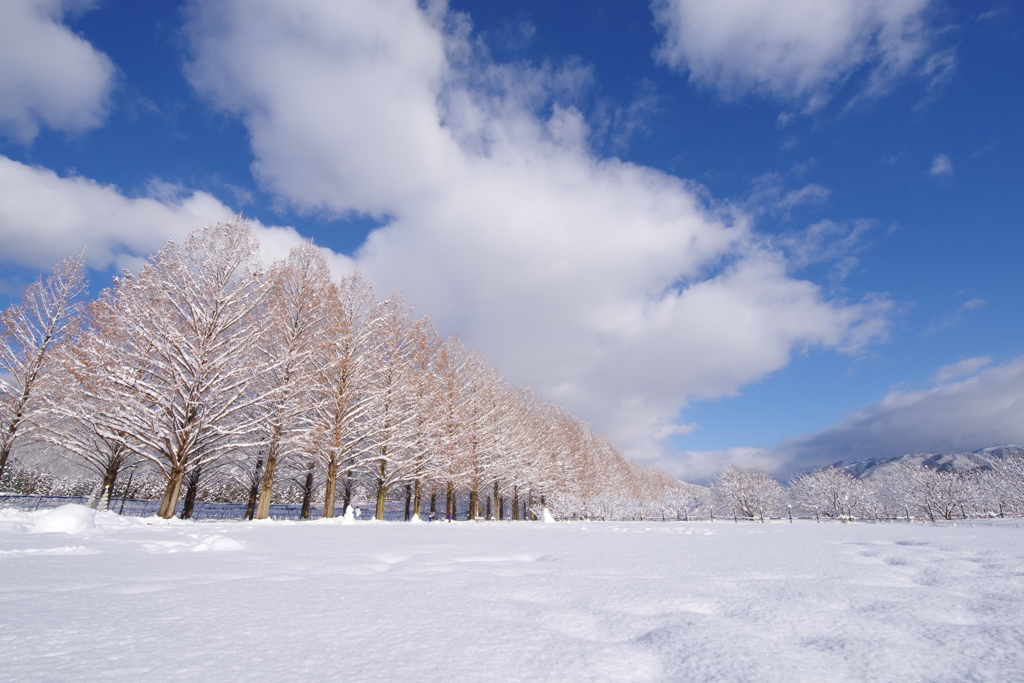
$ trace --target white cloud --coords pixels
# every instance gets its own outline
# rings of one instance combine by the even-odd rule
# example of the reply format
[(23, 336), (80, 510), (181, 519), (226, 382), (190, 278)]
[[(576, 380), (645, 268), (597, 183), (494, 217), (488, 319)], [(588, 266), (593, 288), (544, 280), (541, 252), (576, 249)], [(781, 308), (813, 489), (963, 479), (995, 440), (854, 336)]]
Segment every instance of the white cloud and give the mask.
[[(49, 169), (31, 167), (0, 155), (0, 233), (3, 237), (4, 247), (0, 261), (47, 269), (60, 259), (83, 249), (90, 267), (101, 270), (113, 264), (133, 269), (170, 238), (181, 239), (191, 231), (210, 223), (229, 218), (236, 213), (206, 192), (185, 192), (179, 187), (156, 181), (150, 184), (149, 196), (134, 198), (125, 197), (118, 188), (78, 176), (61, 177)], [(303, 240), (292, 228), (267, 227), (256, 221), (253, 226), (263, 245), (265, 261), (286, 257), (289, 249)], [(339, 273), (351, 271), (351, 262), (345, 257), (332, 254), (332, 267)]]
[(853, 413), (841, 423), (820, 432), (784, 443), (774, 449), (773, 454), (785, 463), (776, 470), (783, 475), (841, 460), (848, 462), (871, 457), (882, 458), (917, 452), (961, 452), (997, 445), (1020, 443), (1024, 438), (1024, 356), (985, 370), (974, 376), (955, 382), (948, 381), (968, 374), (972, 375), (990, 362), (989, 357), (977, 357), (940, 369), (933, 379), (946, 382), (932, 389), (917, 391), (894, 391), (878, 402)]
[(193, 85), (224, 110), (239, 114), (250, 132), (255, 159), (252, 167), (265, 188), (300, 209), (339, 214), (355, 212), (388, 218), (357, 254), (359, 266), (383, 293), (399, 287), (419, 310), (430, 313), (443, 333), (453, 328), (483, 350), (511, 381), (525, 382), (592, 421), (633, 455), (653, 460), (664, 454), (662, 438), (690, 396), (720, 397), (785, 365), (794, 347), (814, 345), (851, 349), (885, 335), (887, 302), (878, 298), (855, 303), (828, 300), (817, 285), (789, 277), (783, 253), (750, 232), (748, 216), (731, 207), (710, 205), (704, 189), (652, 169), (595, 156), (587, 147), (588, 123), (572, 105), (573, 95), (591, 79), (588, 69), (575, 63), (561, 69), (494, 63), (474, 48), (465, 19), (435, 2), (422, 11), (413, 0), (264, 2), (194, 2), (189, 30), (195, 51), (188, 73)]
[(655, 53), (665, 63), (688, 74), (692, 82), (717, 90), (727, 100), (754, 93), (799, 103), (809, 111), (820, 107), (855, 71), (869, 71), (861, 95), (872, 96), (885, 91), (893, 80), (908, 73), (930, 50), (930, 38), (923, 16), (932, 0), (674, 0), (653, 0), (652, 9), (665, 38)]
[(982, 307), (986, 304), (985, 300), (979, 297), (975, 297), (965, 302), (958, 311), (962, 313), (975, 310)]
[(716, 477), (727, 464), (743, 468), (757, 468), (772, 471), (778, 470), (786, 460), (768, 449), (756, 447), (731, 447), (733, 448), (703, 451), (683, 451), (671, 459), (657, 464), (679, 478), (692, 483), (708, 483)]
[(937, 154), (934, 158), (928, 172), (933, 177), (948, 177), (953, 175), (954, 169), (950, 159), (946, 154)]
[(956, 363), (944, 366), (931, 377), (929, 381), (935, 384), (944, 384), (956, 379), (958, 379), (975, 374), (982, 368), (990, 364), (993, 360), (991, 356), (979, 356), (960, 361)]
[(109, 58), (61, 23), (65, 13), (90, 9), (94, 3), (88, 0), (4, 0), (0, 5), (0, 130), (21, 142), (30, 142), (38, 133), (41, 124), (62, 131), (77, 132), (101, 125), (106, 113), (107, 96), (111, 87), (114, 68)]

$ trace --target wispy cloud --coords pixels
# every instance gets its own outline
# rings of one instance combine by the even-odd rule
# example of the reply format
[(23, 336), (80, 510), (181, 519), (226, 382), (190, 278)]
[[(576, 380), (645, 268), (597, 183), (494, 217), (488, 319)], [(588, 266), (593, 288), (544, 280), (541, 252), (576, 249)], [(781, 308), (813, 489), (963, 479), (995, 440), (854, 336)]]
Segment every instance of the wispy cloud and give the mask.
[(944, 384), (948, 382), (975, 374), (984, 367), (990, 364), (993, 360), (991, 356), (980, 356), (969, 358), (956, 363), (944, 366), (937, 371), (929, 380), (932, 384)]
[[(754, 215), (770, 214), (788, 221), (791, 211), (799, 206), (821, 204), (827, 201), (831, 195), (831, 191), (822, 185), (811, 183), (795, 189), (787, 189), (782, 175), (770, 171), (757, 177), (751, 183), (751, 189), (744, 203), (745, 208)], [(794, 167), (793, 172), (797, 176), (815, 163), (811, 160), (806, 167)]]
[(952, 314), (946, 316), (928, 327), (923, 334), (927, 336), (954, 326), (959, 323), (965, 318), (966, 314), (985, 306), (985, 300), (979, 297), (975, 297), (965, 302)]
[(945, 154), (936, 154), (928, 171), (928, 174), (933, 177), (949, 177), (953, 175), (954, 171), (953, 165), (949, 157)]
[(986, 21), (995, 21), (1011, 13), (1011, 9), (1009, 3), (1001, 2), (996, 4), (989, 10), (979, 14), (976, 18), (977, 21), (985, 22)]

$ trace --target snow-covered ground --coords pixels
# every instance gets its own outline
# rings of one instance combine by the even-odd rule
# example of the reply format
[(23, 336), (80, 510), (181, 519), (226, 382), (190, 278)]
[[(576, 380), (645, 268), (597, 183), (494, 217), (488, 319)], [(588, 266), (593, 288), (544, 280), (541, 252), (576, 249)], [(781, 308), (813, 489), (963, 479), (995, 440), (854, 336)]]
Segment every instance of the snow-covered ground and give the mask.
[(1022, 681), (1024, 671), (1024, 529), (1009, 527), (941, 527), (903, 524), (725, 523), (366, 523), (319, 522), (203, 523), (124, 518), (75, 506), (48, 512), (0, 511), (0, 678), (6, 681), (471, 681), (899, 681)]

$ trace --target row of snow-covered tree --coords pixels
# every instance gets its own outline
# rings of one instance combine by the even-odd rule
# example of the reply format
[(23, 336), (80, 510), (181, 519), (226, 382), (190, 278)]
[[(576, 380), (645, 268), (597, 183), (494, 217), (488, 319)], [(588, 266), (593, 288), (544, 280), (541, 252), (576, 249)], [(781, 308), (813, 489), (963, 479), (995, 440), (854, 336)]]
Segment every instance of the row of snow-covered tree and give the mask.
[(967, 471), (940, 470), (909, 461), (896, 464), (882, 477), (869, 479), (856, 478), (841, 467), (830, 467), (799, 476), (784, 487), (764, 470), (727, 466), (708, 488), (693, 487), (676, 489), (673, 494), (685, 515), (693, 517), (713, 517), (716, 513), (721, 517), (761, 520), (790, 515), (843, 520), (874, 519), (923, 518), (931, 521), (996, 516), (1024, 516), (1024, 455), (1019, 453), (991, 459), (987, 466)]
[(390, 493), (408, 490), (413, 510), (421, 511), (423, 498), (443, 502), (447, 516), (454, 515), (458, 499), (467, 502), (470, 520), (491, 509), (495, 517), (525, 518), (535, 503), (544, 499), (656, 501), (681, 484), (664, 472), (626, 461), (606, 437), (563, 409), (505, 381), (479, 352), (468, 350), (455, 335), (441, 340), (428, 317), (416, 318), (399, 293), (380, 301), (358, 273), (333, 282), (323, 255), (311, 244), (293, 249), (288, 258), (263, 271), (258, 258), (259, 244), (241, 219), (199, 229), (180, 244), (170, 242), (135, 275), (126, 274), (86, 305), (83, 259), (66, 259), (47, 280), (29, 286), (22, 303), (4, 312), (0, 364), (0, 475), (19, 440), (40, 438), (100, 477), (97, 500), (109, 499), (120, 473), (141, 463), (158, 473), (164, 483), (159, 516), (173, 517), (184, 487), (188, 508), (205, 479), (230, 477), (250, 491), (250, 516), (267, 518), (271, 501), (287, 487), (301, 491), (306, 512), (313, 497), (322, 495), (324, 517), (349, 504), (356, 486), (370, 491), (380, 519)]

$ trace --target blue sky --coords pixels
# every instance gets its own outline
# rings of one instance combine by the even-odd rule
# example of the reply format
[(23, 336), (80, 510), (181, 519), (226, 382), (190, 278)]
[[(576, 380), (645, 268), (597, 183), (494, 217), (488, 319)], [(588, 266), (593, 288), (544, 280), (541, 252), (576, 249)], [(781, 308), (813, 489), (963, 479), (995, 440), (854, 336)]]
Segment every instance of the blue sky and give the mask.
[(627, 454), (699, 481), (727, 462), (768, 467), (782, 476), (829, 461), (1024, 442), (1024, 340), (1019, 262), (1024, 250), (1024, 134), (1024, 19), (1018, 6), (999, 2), (804, 0), (630, 3), (594, 0), (561, 2), (368, 0), (279, 3), (13, 0), (0, 9), (0, 292), (6, 303), (61, 257), (86, 248), (97, 290), (121, 267), (133, 268), (166, 240), (239, 210), (255, 222), (270, 259), (307, 236), (329, 250), (338, 275), (359, 267), (385, 293), (399, 287), (418, 310), (477, 346), (513, 381), (528, 383), (610, 434)]

